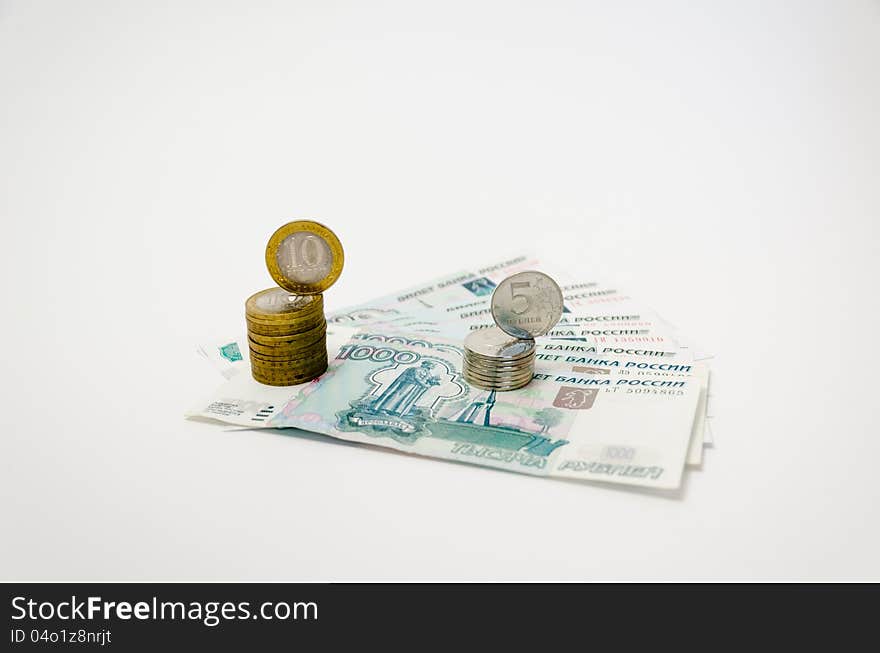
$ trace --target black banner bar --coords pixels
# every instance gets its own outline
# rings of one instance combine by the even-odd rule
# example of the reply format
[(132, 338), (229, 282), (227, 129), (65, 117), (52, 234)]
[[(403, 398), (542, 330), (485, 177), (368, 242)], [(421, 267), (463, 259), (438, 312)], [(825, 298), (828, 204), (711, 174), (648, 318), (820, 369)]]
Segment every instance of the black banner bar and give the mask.
[(215, 647), (248, 650), (256, 646), (327, 645), (349, 643), (398, 643), (478, 641), (494, 644), (548, 638), (563, 648), (584, 648), (585, 643), (648, 638), (670, 645), (707, 627), (729, 639), (751, 632), (777, 633), (782, 642), (808, 635), (813, 644), (825, 634), (838, 643), (870, 625), (880, 606), (880, 588), (875, 585), (670, 585), (338, 584), (262, 584), (14, 583), (5, 585), (6, 651), (66, 648), (125, 651)]

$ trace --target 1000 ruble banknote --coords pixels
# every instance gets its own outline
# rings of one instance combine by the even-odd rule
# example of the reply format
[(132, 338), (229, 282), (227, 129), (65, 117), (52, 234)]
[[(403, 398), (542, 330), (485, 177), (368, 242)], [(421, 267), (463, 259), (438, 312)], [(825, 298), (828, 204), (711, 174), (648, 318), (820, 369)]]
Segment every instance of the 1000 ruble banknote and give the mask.
[(501, 394), (472, 387), (461, 377), (462, 355), (460, 344), (428, 337), (359, 333), (342, 345), (322, 379), (302, 386), (261, 391), (268, 403), (261, 405), (258, 396), (229, 396), (252, 388), (246, 375), (237, 375), (215, 400), (190, 413), (238, 424), (265, 427), (295, 427), (346, 440), (382, 446), (401, 451), (542, 476), (568, 478), (661, 488), (678, 488), (691, 440), (701, 387), (698, 378), (669, 378), (659, 375), (635, 377), (604, 369), (602, 373), (575, 371), (572, 366), (547, 363), (538, 366), (534, 380), (521, 390)]

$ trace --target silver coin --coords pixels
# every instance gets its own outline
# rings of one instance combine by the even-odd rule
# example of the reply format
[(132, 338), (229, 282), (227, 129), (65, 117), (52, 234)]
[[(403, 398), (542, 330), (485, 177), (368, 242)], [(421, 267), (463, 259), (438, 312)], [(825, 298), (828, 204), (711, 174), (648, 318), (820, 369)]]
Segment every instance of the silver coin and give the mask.
[(521, 383), (525, 381), (530, 381), (534, 375), (534, 371), (529, 371), (526, 373), (513, 376), (508, 375), (495, 377), (478, 374), (468, 369), (464, 375), (465, 380), (475, 380), (483, 383), (497, 385), (512, 385)]
[[(484, 362), (488, 364), (512, 364), (534, 358), (537, 351), (533, 348), (522, 354), (515, 356), (488, 356), (474, 352), (469, 348), (465, 346), (463, 354), (472, 359)], [(535, 341), (525, 341), (530, 343)]]
[(521, 377), (534, 374), (534, 368), (526, 368), (522, 370), (512, 371), (505, 371), (501, 372), (481, 369), (468, 366), (462, 371), (489, 380), (519, 379)]
[(513, 378), (493, 378), (481, 376), (469, 372), (463, 375), (465, 381), (477, 383), (484, 385), (490, 385), (498, 387), (506, 387), (512, 385), (519, 385), (530, 382), (534, 375), (532, 374), (523, 375)]
[(488, 362), (480, 360), (476, 360), (470, 357), (465, 356), (464, 360), (465, 364), (475, 367), (488, 370), (507, 371), (514, 371), (534, 367), (534, 357), (530, 357), (516, 362), (504, 363)]
[(468, 369), (472, 369), (478, 372), (482, 372), (488, 374), (515, 374), (534, 369), (534, 364), (530, 362), (524, 365), (504, 367), (495, 367), (483, 365), (467, 360), (463, 363)]
[(488, 379), (508, 379), (519, 378), (530, 374), (534, 375), (534, 368), (526, 368), (521, 370), (511, 371), (496, 371), (481, 369), (468, 365), (462, 371)]
[(551, 277), (538, 271), (523, 271), (506, 278), (499, 283), (492, 296), (491, 303), (492, 316), (499, 328), (508, 334), (518, 338), (532, 338), (545, 335), (556, 325), (563, 313), (563, 297), (561, 289)]
[(463, 371), (470, 371), (485, 376), (499, 377), (506, 376), (518, 376), (533, 372), (535, 368), (534, 361), (529, 361), (524, 364), (513, 366), (489, 366), (481, 364), (465, 359), (463, 366)]
[(465, 364), (478, 369), (488, 370), (500, 372), (514, 372), (525, 369), (534, 367), (535, 360), (534, 356), (515, 363), (507, 363), (503, 364), (493, 363), (488, 363), (465, 356), (464, 359)]
[(527, 353), (517, 357), (490, 357), (477, 354), (465, 347), (463, 355), (472, 360), (484, 363), (488, 365), (493, 365), (500, 364), (511, 365), (523, 363), (529, 360), (534, 359), (536, 351), (532, 350)]
[(464, 358), (464, 364), (474, 369), (497, 373), (513, 373), (534, 367), (534, 357), (513, 363), (501, 365), (500, 364), (490, 363), (469, 358)]
[(496, 326), (471, 332), (465, 339), (464, 344), (466, 349), (476, 355), (497, 359), (517, 359), (533, 353), (535, 349), (534, 339), (521, 339), (510, 335)]
[(507, 392), (511, 390), (519, 390), (520, 388), (524, 388), (529, 384), (528, 380), (522, 383), (518, 383), (514, 385), (493, 385), (490, 383), (484, 383), (481, 381), (477, 381), (465, 379), (472, 386), (485, 390), (494, 390), (497, 392)]
[(488, 383), (478, 379), (469, 378), (465, 375), (465, 380), (472, 385), (486, 390), (509, 391), (520, 389), (528, 385), (531, 379), (529, 378), (521, 382), (513, 384), (498, 384)]

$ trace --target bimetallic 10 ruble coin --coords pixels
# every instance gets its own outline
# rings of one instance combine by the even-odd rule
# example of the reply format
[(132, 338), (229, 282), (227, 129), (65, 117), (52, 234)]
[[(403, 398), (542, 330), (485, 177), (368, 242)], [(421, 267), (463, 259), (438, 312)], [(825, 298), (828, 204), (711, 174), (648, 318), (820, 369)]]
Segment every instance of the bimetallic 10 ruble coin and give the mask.
[(281, 288), (300, 295), (311, 295), (321, 293), (331, 286), (340, 276), (344, 261), (344, 254), (340, 241), (330, 229), (314, 221), (302, 220), (288, 223), (279, 228), (271, 237), (266, 248), (266, 263), (271, 276)]
[(246, 302), (245, 308), (246, 316), (253, 321), (271, 323), (292, 321), (323, 312), (323, 296), (319, 294), (313, 295), (299, 295), (293, 294), (279, 287), (273, 287), (254, 294)]

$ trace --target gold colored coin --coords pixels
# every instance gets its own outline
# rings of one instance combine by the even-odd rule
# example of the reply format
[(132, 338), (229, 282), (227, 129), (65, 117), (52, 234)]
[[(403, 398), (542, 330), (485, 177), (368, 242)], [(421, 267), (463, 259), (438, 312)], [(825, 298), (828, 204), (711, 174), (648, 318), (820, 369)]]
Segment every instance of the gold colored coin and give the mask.
[(250, 350), (250, 357), (252, 364), (266, 368), (282, 369), (307, 368), (322, 359), (326, 360), (327, 356), (326, 350), (318, 350), (305, 355), (283, 356), (267, 356)]
[(282, 346), (288, 344), (311, 342), (325, 335), (327, 328), (325, 322), (309, 330), (293, 334), (271, 335), (256, 333), (249, 329), (248, 335), (250, 339), (262, 345), (269, 346)]
[(266, 369), (275, 369), (282, 371), (285, 369), (292, 371), (296, 369), (308, 369), (318, 364), (319, 361), (328, 359), (327, 353), (321, 351), (317, 351), (304, 355), (298, 355), (293, 357), (277, 356), (266, 356), (250, 351), (250, 359), (252, 364)]
[(292, 336), (319, 328), (325, 328), (326, 322), (323, 314), (320, 313), (307, 319), (286, 323), (269, 324), (261, 322), (255, 322), (246, 316), (246, 322), (249, 328), (256, 332), (260, 332), (267, 336), (281, 336), (288, 335)]
[(281, 331), (286, 331), (292, 333), (308, 329), (324, 322), (325, 318), (323, 312), (318, 312), (313, 314), (300, 316), (283, 320), (264, 320), (245, 314), (246, 323), (253, 326), (257, 329)]
[(267, 245), (265, 258), (270, 275), (281, 288), (300, 295), (312, 295), (321, 293), (331, 286), (340, 276), (344, 262), (344, 255), (341, 243), (335, 234), (325, 226), (311, 220), (300, 220), (283, 225), (272, 235)]
[(328, 362), (326, 358), (321, 359), (316, 359), (306, 366), (293, 367), (288, 364), (285, 366), (279, 366), (265, 365), (258, 361), (253, 361), (251, 366), (252, 372), (266, 378), (301, 378), (313, 374), (317, 371), (322, 372), (326, 369)]
[(324, 316), (323, 312), (316, 312), (311, 314), (275, 320), (266, 320), (246, 314), (245, 317), (247, 322), (253, 324), (258, 328), (275, 329), (281, 330), (282, 329), (292, 330), (301, 329), (304, 325), (313, 324), (318, 324), (324, 320)]
[(287, 349), (279, 349), (270, 353), (255, 350), (252, 346), (249, 350), (251, 354), (251, 358), (256, 358), (257, 360), (270, 361), (276, 360), (281, 361), (308, 361), (323, 356), (327, 356), (327, 347), (323, 342), (319, 342), (311, 347), (294, 351)]
[(250, 350), (255, 352), (264, 356), (277, 356), (283, 354), (287, 354), (291, 356), (300, 355), (312, 351), (319, 351), (326, 348), (326, 338), (322, 337), (310, 342), (287, 344), (278, 344), (268, 345), (249, 339), (248, 344)]
[(249, 344), (255, 345), (259, 348), (286, 350), (306, 349), (313, 346), (326, 343), (326, 328), (312, 330), (305, 336), (266, 337), (258, 334), (248, 333)]
[(252, 365), (262, 367), (268, 369), (287, 369), (291, 370), (308, 369), (318, 363), (318, 361), (327, 359), (327, 355), (315, 354), (307, 356), (284, 357), (282, 356), (276, 357), (264, 356), (252, 353), (250, 357)]
[(300, 385), (316, 379), (328, 370), (326, 364), (322, 369), (318, 369), (303, 376), (266, 376), (256, 371), (251, 371), (255, 381), (264, 385), (284, 386), (293, 385)]
[(265, 333), (260, 331), (256, 331), (252, 328), (248, 328), (248, 336), (257, 343), (266, 346), (280, 346), (306, 343), (311, 342), (326, 335), (326, 322), (322, 322), (305, 330), (297, 331), (299, 332)]
[(323, 314), (318, 314), (313, 318), (292, 324), (276, 325), (269, 325), (252, 321), (246, 317), (248, 332), (267, 337), (274, 337), (278, 338), (293, 337), (320, 328), (325, 328), (326, 323)]
[[(310, 306), (304, 307), (300, 310), (292, 310), (274, 314), (255, 312), (246, 307), (245, 316), (252, 321), (264, 323), (270, 325), (287, 323), (307, 319), (319, 315), (323, 315), (323, 302), (319, 302)], [(298, 297), (307, 297), (305, 296), (295, 296)]]
[(326, 348), (326, 342), (321, 340), (298, 347), (280, 346), (272, 347), (261, 345), (252, 341), (248, 343), (250, 350), (263, 357), (280, 357), (293, 358), (307, 356), (314, 351), (319, 351)]
[(252, 368), (252, 377), (263, 382), (271, 382), (271, 384), (289, 385), (310, 380), (324, 373), (328, 367), (327, 361), (306, 370), (282, 372), (255, 367)]
[(322, 375), (327, 369), (326, 361), (323, 365), (311, 370), (304, 374), (281, 374), (265, 373), (258, 369), (252, 369), (252, 375), (255, 380), (266, 385), (279, 386), (285, 386), (296, 385), (308, 382)]
[(252, 368), (262, 369), (264, 373), (272, 372), (279, 373), (292, 373), (296, 374), (305, 372), (311, 370), (324, 363), (328, 360), (326, 356), (317, 356), (306, 359), (295, 359), (291, 360), (275, 359), (263, 359), (252, 355), (250, 358)]

